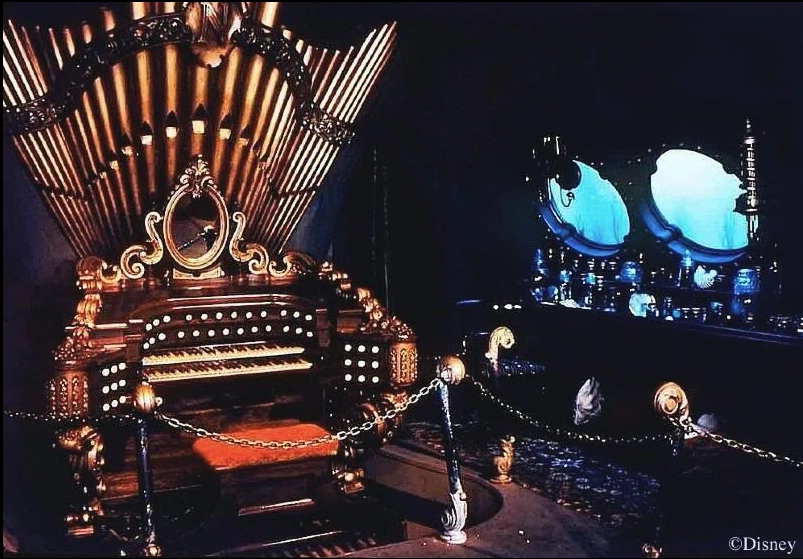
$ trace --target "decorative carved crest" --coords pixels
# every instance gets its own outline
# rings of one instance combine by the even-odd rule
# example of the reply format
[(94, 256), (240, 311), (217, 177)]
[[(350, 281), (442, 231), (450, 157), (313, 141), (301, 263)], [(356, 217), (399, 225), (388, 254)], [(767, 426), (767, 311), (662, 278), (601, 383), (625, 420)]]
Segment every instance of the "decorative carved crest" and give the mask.
[[(145, 243), (131, 245), (123, 251), (118, 266), (110, 265), (98, 257), (87, 257), (81, 260), (77, 267), (80, 285), (87, 294), (93, 292), (99, 294), (103, 285), (114, 285), (123, 279), (138, 280), (144, 277), (148, 266), (154, 266), (162, 262), (166, 254), (173, 261), (173, 277), (184, 279), (216, 277), (223, 275), (222, 260), (226, 250), (234, 262), (246, 265), (251, 274), (265, 274), (275, 278), (287, 277), (293, 274), (306, 274), (317, 270), (314, 259), (300, 253), (290, 252), (279, 261), (272, 260), (263, 244), (245, 242), (246, 215), (240, 211), (230, 214), (207, 162), (197, 154), (182, 173), (166, 204), (164, 214), (152, 210), (145, 217), (144, 223), (147, 239)], [(85, 299), (85, 306), (92, 305), (91, 299)], [(193, 216), (194, 208), (201, 212)]]
[(241, 28), (244, 15), (243, 4), (238, 2), (183, 2), (185, 23), (192, 30), (192, 49), (198, 64), (214, 68), (220, 65), (225, 57), (233, 47), (232, 36)]

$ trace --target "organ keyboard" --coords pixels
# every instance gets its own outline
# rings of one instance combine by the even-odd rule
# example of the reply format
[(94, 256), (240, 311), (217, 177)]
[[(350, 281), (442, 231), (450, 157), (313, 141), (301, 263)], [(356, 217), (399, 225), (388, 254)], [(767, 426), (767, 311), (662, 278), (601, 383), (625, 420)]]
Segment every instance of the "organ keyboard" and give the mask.
[(268, 373), (297, 371), (301, 372), (312, 368), (312, 363), (304, 358), (291, 358), (260, 360), (251, 359), (227, 360), (220, 360), (186, 363), (169, 366), (153, 367), (144, 369), (144, 375), (148, 382), (155, 384), (159, 383), (214, 378), (232, 377)]
[(168, 365), (226, 360), (250, 359), (301, 354), (304, 350), (303, 346), (272, 343), (248, 342), (243, 344), (233, 345), (219, 345), (196, 347), (189, 347), (184, 349), (161, 351), (143, 357), (142, 362), (143, 366), (147, 367), (155, 365)]

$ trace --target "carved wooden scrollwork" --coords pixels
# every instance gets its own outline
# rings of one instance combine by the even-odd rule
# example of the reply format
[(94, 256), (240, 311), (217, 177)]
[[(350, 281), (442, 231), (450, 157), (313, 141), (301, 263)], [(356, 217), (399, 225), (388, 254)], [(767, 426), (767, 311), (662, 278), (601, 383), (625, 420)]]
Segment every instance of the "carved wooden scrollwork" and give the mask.
[[(231, 238), (229, 246), (229, 252), (234, 260), (241, 263), (247, 263), (249, 271), (254, 274), (264, 274), (268, 272), (268, 267), (270, 260), (266, 249), (261, 245), (257, 243), (245, 243), (243, 236), (246, 225), (246, 216), (240, 211), (232, 213), (232, 219), (235, 224), (235, 230)], [(241, 245), (245, 245), (243, 249), (239, 249)]]
[(145, 264), (152, 265), (158, 263), (162, 258), (164, 254), (164, 246), (157, 231), (156, 225), (162, 220), (162, 216), (158, 212), (152, 211), (145, 216), (145, 227), (150, 247), (150, 251), (146, 245), (140, 244), (136, 244), (129, 247), (122, 253), (120, 261), (120, 269), (125, 277), (129, 279), (139, 279), (143, 277), (145, 272)]

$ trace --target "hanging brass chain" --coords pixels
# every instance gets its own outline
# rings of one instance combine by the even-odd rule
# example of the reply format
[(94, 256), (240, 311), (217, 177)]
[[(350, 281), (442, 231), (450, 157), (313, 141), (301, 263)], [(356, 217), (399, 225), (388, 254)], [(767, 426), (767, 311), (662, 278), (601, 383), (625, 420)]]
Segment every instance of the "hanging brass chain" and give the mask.
[(683, 430), (684, 434), (693, 434), (710, 440), (718, 444), (769, 460), (779, 463), (789, 464), (797, 468), (803, 468), (803, 461), (796, 460), (788, 456), (778, 454), (772, 451), (767, 451), (733, 439), (714, 433), (705, 430), (694, 424), (688, 418), (684, 421), (675, 419), (673, 423)]
[(276, 450), (287, 450), (297, 448), (306, 448), (336, 441), (342, 441), (350, 437), (355, 437), (372, 429), (377, 425), (394, 418), (405, 411), (411, 406), (417, 404), (419, 400), (430, 393), (441, 385), (443, 381), (435, 377), (430, 383), (408, 398), (404, 402), (397, 404), (391, 409), (371, 420), (333, 434), (309, 439), (285, 441), (266, 441), (237, 437), (205, 429), (180, 420), (157, 411), (153, 414), (157, 419), (169, 426), (200, 438), (206, 438), (231, 445), (252, 448)]
[(670, 438), (669, 434), (647, 434), (639, 436), (615, 437), (600, 435), (594, 435), (548, 425), (515, 408), (494, 394), (477, 380), (467, 375), (467, 379), (477, 388), (481, 396), (490, 401), (523, 422), (528, 424), (556, 438), (577, 441), (593, 442), (603, 444), (635, 445), (650, 442), (668, 442)]

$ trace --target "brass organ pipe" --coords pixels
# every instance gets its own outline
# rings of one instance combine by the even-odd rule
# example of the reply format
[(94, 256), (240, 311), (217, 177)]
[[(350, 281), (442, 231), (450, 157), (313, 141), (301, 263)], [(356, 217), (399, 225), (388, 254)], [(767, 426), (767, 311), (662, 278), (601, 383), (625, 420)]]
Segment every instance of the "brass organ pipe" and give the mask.
[[(249, 154), (244, 171), (242, 183), (245, 188), (240, 189), (236, 197), (242, 209), (250, 205), (250, 201), (254, 195), (259, 195), (265, 186), (255, 179), (259, 174), (258, 166), (263, 153), (271, 141), (271, 135), (276, 131), (270, 129), (279, 113), (279, 109), (288, 93), (286, 88), (277, 87), (281, 80), (281, 74), (277, 68), (273, 68), (270, 72), (262, 104), (258, 113), (254, 136), (260, 139), (260, 143), (252, 145), (253, 158)], [(269, 114), (272, 118), (266, 133), (265, 129)]]
[[(294, 230), (298, 223), (297, 216), (297, 210), (302, 198), (306, 196), (309, 192), (301, 189), (297, 189), (287, 196), (281, 199), (282, 208), (279, 213), (279, 216), (271, 226), (270, 232), (272, 241), (279, 250), (284, 243), (283, 239), (285, 234), (289, 231)], [(319, 150), (320, 154), (309, 166), (314, 174), (322, 164), (327, 154), (332, 151), (328, 145)]]
[[(67, 122), (73, 138), (72, 142), (77, 148), (85, 167), (85, 175), (94, 185), (87, 188), (88, 194), (95, 208), (98, 223), (103, 234), (102, 239), (109, 250), (115, 245), (121, 242), (115, 223), (111, 206), (107, 196), (110, 188), (106, 179), (101, 179), (100, 174), (102, 165), (99, 139), (90, 101), (89, 94), (84, 91), (81, 101), (84, 111), (76, 111), (69, 115)], [(69, 56), (74, 56), (77, 51), (73, 29), (66, 27), (61, 30), (66, 50)], [(89, 138), (94, 140), (95, 152), (90, 144)]]
[[(308, 66), (309, 67), (313, 65), (309, 64), (309, 62), (312, 53), (312, 48), (308, 49), (305, 58), (305, 62)], [(313, 72), (319, 68), (320, 64), (320, 58), (316, 63), (313, 68)], [(301, 43), (299, 43), (299, 48), (301, 47)], [(264, 149), (260, 151), (264, 152)], [(301, 129), (296, 126), (296, 128)]]
[[(305, 177), (300, 180), (298, 191), (303, 192), (299, 198), (292, 203), (290, 219), (286, 220), (286, 226), (276, 234), (277, 249), (282, 250), (292, 234), (292, 230), (289, 225), (296, 222), (305, 211), (318, 189), (317, 183), (326, 175), (339, 149), (327, 150), (325, 160), (314, 163)], [(352, 87), (344, 97), (348, 99), (354, 99), (358, 96), (364, 97), (373, 84), (380, 69), (387, 60), (391, 50), (387, 48), (388, 40), (392, 34), (388, 32), (385, 36), (377, 39), (378, 47), (370, 58), (370, 66), (360, 79), (362, 83), (358, 84), (356, 88)], [(347, 121), (352, 121), (356, 115), (362, 103), (352, 103), (346, 107), (346, 114), (340, 117)]]
[[(361, 78), (361, 82), (346, 95), (345, 99), (357, 99), (357, 102), (351, 102), (345, 109), (346, 113), (341, 118), (347, 121), (353, 121), (376, 78), (389, 57), (391, 50), (388, 46), (393, 36), (393, 27), (388, 27), (383, 35), (377, 39), (377, 46), (374, 50), (370, 66)], [(333, 161), (338, 149), (331, 151), (326, 159), (322, 164), (313, 166), (311, 171), (306, 178), (302, 180), (301, 187), (303, 191), (301, 198), (293, 203), (295, 212), (288, 223), (293, 223), (305, 212), (318, 188), (312, 186), (326, 174)], [(282, 251), (292, 233), (286, 225), (284, 230), (279, 232), (277, 236), (278, 248)]]
[[(268, 184), (265, 179), (265, 171), (269, 168), (276, 142), (284, 135), (287, 129), (287, 117), (292, 108), (288, 94), (289, 88), (286, 82), (282, 81), (276, 100), (262, 112), (264, 116), (270, 115), (270, 121), (257, 159), (261, 164), (252, 170), (252, 174), (246, 184), (251, 185), (242, 206), (248, 208), (255, 223), (260, 217), (255, 209), (251, 209), (255, 205), (259, 205), (258, 201), (267, 196)], [(273, 69), (269, 87), (275, 87), (280, 81), (280, 75), (277, 69)]]
[[(362, 47), (369, 45), (367, 52), (358, 63), (352, 64), (334, 97), (324, 96), (328, 100), (337, 101), (336, 109), (331, 112), (336, 116), (347, 121), (353, 120), (362, 103), (359, 99), (355, 103), (355, 98), (364, 97), (374, 82), (378, 72), (386, 60), (389, 53), (388, 44), (393, 36), (393, 26), (385, 26), (373, 40), (366, 40)], [(316, 182), (321, 182), (339, 149), (326, 149), (313, 159), (311, 164), (304, 166), (305, 171), (300, 177), (294, 176), (287, 182), (289, 188), (285, 192), (303, 192), (300, 198), (286, 205), (272, 225), (274, 229), (279, 228), (272, 237), (279, 248), (283, 248), (299, 218), (303, 214), (317, 189)], [(360, 51), (365, 54), (365, 47)], [(348, 84), (344, 89), (343, 84)]]
[(46, 184), (53, 180), (45, 160), (41, 158), (41, 153), (34, 153), (36, 148), (29, 145), (24, 136), (19, 136), (13, 140), (28, 168), (34, 170), (34, 180), (38, 183), (46, 206), (56, 218), (72, 249), (79, 255), (84, 249), (81, 239), (77, 237), (75, 230), (68, 225), (72, 223), (68, 217), (62, 204), (48, 195), (51, 191)]
[[(286, 190), (277, 196), (277, 204), (273, 209), (273, 214), (270, 220), (266, 225), (271, 235), (271, 239), (275, 241), (275, 234), (280, 231), (286, 228), (292, 205), (291, 197), (295, 197), (298, 193), (294, 190)], [(316, 148), (320, 148), (319, 144)]]
[(297, 151), (293, 160), (292, 164), (285, 175), (279, 183), (282, 187), (281, 192), (286, 193), (297, 191), (296, 185), (298, 184), (299, 179), (305, 175), (311, 163), (317, 156), (318, 152), (325, 143), (316, 135), (312, 131), (304, 130), (302, 135), (304, 136), (301, 148)]
[(327, 110), (330, 98), (334, 93), (336, 88), (335, 85), (341, 81), (341, 77), (349, 65), (353, 63), (354, 58), (356, 55), (354, 47), (350, 47), (343, 58), (338, 67), (336, 72), (332, 78), (326, 82), (321, 84), (321, 86), (316, 93), (316, 100), (318, 104), (322, 109)]
[(356, 92), (351, 106), (346, 108), (346, 116), (354, 119), (368, 94), (372, 89), (378, 77), (386, 65), (389, 58), (394, 48), (396, 39), (395, 24), (385, 25), (378, 44), (373, 63), (367, 70), (367, 75), (361, 86)]
[(281, 3), (279, 2), (262, 2), (258, 3), (252, 3), (253, 11), (257, 14), (255, 19), (264, 25), (270, 27), (274, 27), (278, 19)]
[(327, 83), (335, 67), (335, 62), (339, 59), (340, 51), (331, 51), (324, 49), (318, 58), (317, 69), (312, 74), (312, 87), (313, 99), (317, 101), (318, 94), (321, 90), (323, 85)]
[[(100, 158), (108, 174), (111, 188), (108, 193), (112, 201), (116, 222), (121, 232), (121, 237), (130, 236), (133, 232), (131, 213), (129, 205), (119, 173), (113, 167), (112, 162), (107, 159), (108, 155), (112, 154), (115, 158), (118, 151), (115, 138), (112, 130), (111, 117), (108, 111), (108, 105), (106, 97), (106, 92), (103, 81), (99, 78), (94, 81), (92, 88), (91, 104), (98, 115), (99, 122), (97, 142)], [(88, 44), (92, 39), (92, 28), (85, 23), (81, 28), (84, 40)]]
[[(236, 87), (243, 56), (242, 50), (235, 48), (229, 54), (224, 62), (223, 75), (223, 90), (221, 94), (219, 113), (212, 119), (217, 125), (215, 132), (217, 138), (223, 119), (231, 114), (233, 102), (237, 95)], [(216, 140), (212, 161), (212, 175), (218, 179), (220, 184), (226, 186), (230, 181), (229, 177), (223, 175), (223, 171), (225, 156), (229, 150), (233, 137)]]
[(265, 137), (265, 141), (263, 145), (263, 151), (266, 158), (267, 169), (272, 167), (280, 149), (280, 143), (287, 135), (288, 130), (291, 128), (290, 120), (290, 116), (293, 112), (293, 107), (288, 94), (289, 87), (287, 83), (283, 82), (273, 110), (271, 112), (271, 119)]
[[(171, 112), (178, 118), (179, 126), (182, 121), (181, 116), (181, 109), (179, 101), (179, 81), (181, 70), (179, 62), (179, 45), (169, 44), (164, 46), (164, 58), (165, 100), (164, 111), (161, 122), (165, 123)], [(155, 139), (163, 140), (165, 148), (165, 183), (169, 192), (177, 178), (180, 144), (178, 137), (172, 138), (156, 133), (159, 127), (155, 125)], [(178, 2), (159, 2), (163, 13), (172, 13), (176, 11)]]
[(333, 91), (331, 86), (321, 102), (321, 107), (332, 115), (337, 115), (337, 107), (344, 92), (353, 78), (354, 72), (364, 64), (369, 46), (377, 30), (373, 30), (361, 45), (355, 57), (347, 63), (344, 69), (344, 74), (338, 77), (337, 82), (333, 84), (335, 87)]
[[(81, 102), (84, 110), (76, 112), (72, 116), (76, 121), (83, 148), (87, 158), (92, 162), (93, 174), (97, 176), (94, 187), (94, 195), (102, 209), (100, 216), (105, 223), (109, 245), (121, 245), (121, 225), (116, 218), (117, 212), (111, 185), (105, 171), (103, 160), (102, 145), (94, 112), (92, 98), (89, 92), (85, 91), (82, 95)], [(76, 52), (73, 32), (65, 28), (64, 33), (67, 46), (72, 55)]]
[[(295, 146), (289, 154), (291, 158), (287, 162), (282, 168), (285, 172), (284, 176), (279, 176), (278, 185), (286, 184), (292, 185), (292, 179), (286, 179), (287, 176), (293, 177), (306, 162), (309, 155), (309, 143), (313, 134), (310, 134), (308, 130), (304, 129), (298, 125), (296, 125), (297, 134), (296, 137), (301, 139), (301, 145), (296, 150)], [(311, 51), (308, 50), (305, 57), (305, 64), (311, 57)], [(316, 70), (320, 67), (316, 64)]]
[(261, 158), (264, 154), (271, 130), (268, 121), (269, 116), (274, 117), (277, 103), (277, 87), (280, 81), (281, 75), (277, 68), (273, 68), (270, 72), (260, 108), (257, 114), (257, 121), (254, 129), (256, 138), (263, 138), (262, 147), (258, 154)]
[[(22, 47), (25, 53), (24, 60), (30, 67), (32, 75), (35, 75), (36, 79), (43, 89), (42, 93), (49, 89), (49, 85), (45, 78), (45, 74), (42, 70), (38, 59), (37, 59), (30, 35), (25, 27), (20, 27), (19, 32), (20, 36), (17, 40)], [(8, 22), (13, 32), (15, 28), (11, 22)]]
[[(249, 149), (261, 138), (252, 125), (251, 139), (246, 147), (241, 142), (235, 142), (232, 147), (232, 153), (227, 182), (224, 191), (224, 196), (227, 201), (231, 200), (234, 195), (241, 169), (239, 164), (243, 156), (248, 157), (248, 153), (244, 154), (243, 149)], [(244, 82), (243, 89), (245, 96), (240, 98), (241, 104), (248, 99), (251, 88), (262, 86), (262, 68), (264, 61), (260, 56), (252, 58), (249, 64), (249, 72)], [(254, 18), (265, 26), (274, 27), (277, 20), (280, 4), (277, 2), (253, 3)], [(240, 134), (246, 127), (251, 125), (251, 113), (253, 105), (246, 104), (238, 111), (241, 117), (238, 128)], [(274, 78), (275, 69), (268, 75), (266, 87), (270, 88), (271, 82)], [(242, 188), (237, 194), (237, 200), (242, 200)], [(271, 103), (271, 96), (266, 93), (265, 97), (268, 103)], [(282, 89), (279, 95), (287, 95), (287, 89)], [(243, 181), (247, 178), (249, 170), (243, 173)], [(276, 105), (282, 104), (282, 98), (276, 100)], [(247, 189), (249, 185), (244, 183)], [(254, 167), (252, 163), (249, 167)]]
[[(243, 86), (243, 92), (239, 97), (238, 112), (240, 116), (238, 127), (240, 133), (248, 127), (251, 131), (251, 136), (248, 147), (249, 149), (258, 138), (254, 134), (252, 119), (254, 104), (248, 101), (257, 97), (262, 87), (264, 59), (260, 56), (253, 56), (249, 62), (247, 74)], [(230, 203), (235, 199), (235, 190), (241, 171), (240, 165), (243, 154), (243, 144), (237, 143), (233, 150), (231, 161), (231, 167), (233, 171), (230, 175), (230, 180), (225, 189), (224, 194), (225, 200)]]
[[(79, 175), (74, 166), (75, 162), (72, 155), (68, 151), (68, 147), (64, 141), (62, 129), (56, 125), (36, 133), (40, 140), (54, 156), (57, 162), (56, 167), (64, 182), (63, 188), (69, 190), (71, 194), (79, 196), (84, 195)], [(33, 90), (36, 96), (43, 95), (45, 91), (44, 84), (39, 81), (39, 76), (34, 70), (32, 65), (23, 52), (24, 48), (17, 39), (17, 45), (20, 49), (19, 56), (26, 64), (27, 72), (23, 79)], [(54, 53), (61, 55), (56, 50), (56, 45), (54, 45)], [(86, 219), (87, 215), (81, 216)]]
[[(28, 150), (29, 158), (35, 161), (41, 166), (40, 175), (44, 180), (46, 186), (49, 181), (51, 190), (65, 189), (70, 186), (67, 179), (59, 167), (58, 159), (53, 153), (54, 147), (50, 145), (45, 135), (38, 131), (28, 136), (28, 141), (21, 137), (21, 142)], [(4, 45), (4, 90), (9, 99), (18, 104), (35, 97), (34, 89), (27, 79), (8, 35), (4, 29), (3, 37)], [(86, 248), (88, 244), (81, 227), (75, 228), (76, 219), (73, 205), (62, 199), (55, 199), (51, 202), (61, 215), (67, 218), (64, 222), (64, 228), (70, 230), (65, 232), (73, 237), (75, 243), (82, 248)]]
[(253, 181), (254, 172), (258, 166), (257, 144), (255, 145), (245, 153), (246, 160), (243, 166), (243, 172), (242, 176), (241, 187), (237, 192), (235, 199), (238, 208), (243, 208), (245, 203), (246, 193), (257, 191), (263, 185), (259, 185)]
[[(392, 36), (392, 28), (385, 26), (376, 38), (367, 55), (360, 64), (361, 68), (354, 75), (356, 79), (351, 81), (345, 91), (340, 97), (340, 101), (346, 100), (345, 106), (341, 104), (335, 112), (336, 116), (348, 122), (353, 120), (361, 104), (354, 101), (360, 96), (364, 96), (374, 82), (377, 75), (377, 68), (381, 66), (381, 61), (386, 58), (389, 51), (387, 47), (389, 40)], [(311, 164), (306, 167), (306, 172), (292, 183), (296, 186), (295, 191), (302, 193), (289, 207), (289, 217), (278, 220), (285, 223), (276, 235), (276, 241), (281, 250), (288, 241), (296, 224), (306, 210), (339, 149), (328, 146)]]
[(300, 157), (297, 159), (298, 163), (284, 182), (287, 186), (284, 192), (296, 192), (302, 190), (304, 186), (307, 182), (306, 177), (315, 172), (324, 153), (318, 153), (326, 143), (321, 141), (313, 134), (308, 134), (308, 141), (313, 142), (306, 146)]
[(322, 178), (321, 170), (327, 169), (340, 149), (319, 139), (321, 145), (317, 156), (311, 163), (307, 172), (295, 192), (294, 200), (286, 209), (286, 217), (279, 221), (283, 223), (276, 233), (276, 242), (283, 246), (286, 241), (285, 237), (289, 237), (300, 220), (303, 210), (298, 209), (304, 206), (303, 200), (310, 199), (318, 190)]
[(337, 96), (333, 100), (331, 113), (339, 118), (344, 113), (345, 107), (352, 99), (353, 94), (365, 77), (366, 70), (372, 62), (375, 55), (379, 34), (365, 42), (362, 55), (356, 63), (350, 68), (350, 72), (342, 83)]
[[(307, 151), (308, 143), (314, 135), (308, 131), (304, 131), (295, 135), (293, 143), (289, 149), (281, 167), (276, 171), (280, 173), (275, 182), (277, 187), (276, 191), (281, 197), (273, 207), (268, 209), (265, 226), (272, 232), (281, 226), (286, 213), (286, 208), (282, 202), (287, 194), (292, 191), (292, 178), (288, 179), (288, 174), (294, 174), (300, 163), (306, 160), (308, 155)], [(333, 89), (333, 85), (337, 82), (353, 53), (353, 48), (345, 58), (344, 64), (339, 69), (334, 78), (333, 83), (326, 84), (327, 88), (324, 94), (324, 100), (328, 98)], [(298, 148), (299, 138), (303, 137), (302, 146)], [(324, 108), (322, 103), (320, 108)]]
[(350, 85), (347, 96), (345, 95), (342, 103), (338, 108), (336, 112), (339, 117), (349, 121), (349, 114), (354, 115), (354, 108), (358, 102), (363, 92), (368, 90), (375, 80), (376, 74), (376, 68), (387, 48), (388, 42), (392, 37), (389, 26), (384, 26), (377, 35), (370, 48), (369, 53), (356, 78)]
[(377, 80), (387, 65), (393, 52), (393, 47), (394, 41), (386, 51), (383, 56), (371, 80), (371, 81), (360, 95), (357, 103), (353, 109), (352, 114), (348, 115), (352, 122), (356, 119)]
[[(75, 162), (78, 154), (70, 153), (65, 141), (64, 141), (62, 129), (58, 126), (47, 128), (44, 132), (47, 141), (50, 145), (59, 161), (60, 165), (66, 174), (68, 179), (67, 185), (72, 187), (72, 193), (76, 195), (83, 195), (83, 190), (80, 177), (75, 168)], [(59, 45), (56, 41), (51, 29), (51, 47), (57, 63), (59, 67), (63, 67), (64, 60)], [(28, 75), (31, 76), (37, 95), (42, 95), (45, 91), (43, 83), (37, 83), (38, 74), (33, 70), (30, 62), (27, 63), (29, 71)], [(27, 58), (22, 56), (23, 59)]]
[(57, 162), (55, 166), (61, 177), (69, 184), (74, 183), (72, 188), (63, 192), (69, 197), (66, 205), (72, 207), (72, 217), (78, 225), (79, 230), (90, 246), (94, 248), (101, 248), (96, 228), (91, 224), (92, 216), (78, 201), (84, 201), (79, 184), (80, 180), (72, 164), (72, 158), (65, 153), (66, 147), (62, 142), (58, 148), (52, 130), (47, 129), (40, 134), (47, 139), (43, 142), (50, 146), (50, 150)]
[(342, 118), (348, 122), (354, 121), (369, 92), (375, 83), (378, 76), (385, 65), (392, 50), (390, 46), (392, 43), (393, 36), (391, 27), (383, 38), (377, 50), (372, 63), (367, 69), (366, 74), (356, 89), (350, 101), (346, 106)]
[[(292, 138), (292, 144), (289, 151), (285, 151), (287, 149), (287, 142), (282, 146), (280, 153), (281, 158), (276, 163), (276, 167), (271, 177), (272, 179), (278, 175), (291, 161), (292, 155), (297, 145), (301, 139), (301, 134), (295, 134), (291, 132), (299, 130), (299, 124), (293, 121), (285, 132), (285, 138)], [(292, 33), (286, 29), (281, 33), (289, 41), (293, 41)], [(300, 53), (303, 46), (303, 42), (297, 40), (294, 48)], [(294, 96), (291, 96), (294, 106), (296, 102)], [(275, 184), (279, 184), (277, 181)]]
[[(293, 121), (291, 128), (292, 134), (287, 134), (282, 144), (279, 154), (279, 158), (275, 168), (268, 168), (269, 174), (267, 178), (268, 182), (273, 188), (272, 192), (269, 198), (272, 199), (282, 195), (283, 191), (282, 187), (283, 183), (278, 180), (276, 174), (282, 171), (288, 164), (288, 162), (294, 153), (294, 149), (303, 133), (297, 123)], [(265, 213), (261, 217), (262, 221), (260, 228), (265, 228), (271, 226), (276, 217), (276, 209), (270, 204), (270, 200), (265, 200)]]
[[(92, 99), (88, 91), (83, 93), (82, 98), (83, 111), (81, 111), (82, 118), (78, 119), (79, 125), (79, 130), (83, 130), (82, 135), (87, 153), (94, 163), (95, 173), (98, 177), (98, 181), (95, 186), (95, 192), (102, 208), (102, 216), (107, 225), (109, 233), (115, 245), (120, 245), (122, 241), (122, 225), (118, 219), (118, 213), (116, 201), (113, 195), (113, 188), (110, 182), (102, 157), (102, 146), (93, 109)], [(88, 137), (92, 139), (91, 145), (88, 141)], [(86, 134), (88, 128), (89, 136)]]
[[(209, 123), (210, 117), (208, 110), (210, 93), (211, 72), (210, 68), (193, 63), (190, 68), (191, 92), (191, 103), (189, 109), (190, 130), (188, 130), (190, 143), (190, 156), (205, 153), (205, 140)], [(206, 116), (203, 133), (196, 133), (192, 124), (193, 117), (202, 105)]]
[(9, 39), (9, 35), (4, 28), (3, 37), (3, 41), (4, 47), (3, 51), (4, 65), (4, 76), (7, 76), (11, 81), (12, 86), (18, 100), (17, 104), (22, 104), (32, 99), (36, 96), (31, 85), (25, 77), (25, 73), (19, 61), (16, 50)]
[[(111, 68), (115, 102), (120, 126), (119, 137), (125, 137), (130, 138), (134, 137), (134, 127), (130, 112), (130, 106), (124, 62), (120, 61)], [(133, 202), (134, 216), (128, 216), (138, 218), (143, 215), (143, 209), (142, 190), (139, 183), (138, 170), (132, 153), (125, 153), (118, 149), (113, 149), (118, 158), (123, 157), (128, 173), (121, 173), (122, 183), (127, 187), (123, 195)], [(101, 9), (104, 31), (109, 32), (117, 26), (117, 20), (114, 13), (108, 9)]]
[[(263, 224), (266, 218), (265, 212), (269, 199), (273, 195), (271, 191), (272, 181), (272, 171), (273, 161), (281, 151), (280, 144), (286, 142), (289, 135), (287, 131), (292, 128), (291, 119), (294, 112), (294, 107), (285, 91), (289, 89), (288, 83), (284, 82), (281, 88), (283, 92), (280, 96), (283, 104), (273, 111), (277, 125), (273, 133), (269, 135), (268, 156), (263, 167), (258, 170), (258, 174), (255, 179), (259, 184), (264, 185), (260, 193), (262, 198), (257, 198), (251, 202), (246, 202), (254, 218), (254, 223)], [(254, 209), (250, 209), (253, 203)], [(253, 227), (256, 231), (257, 226)]]
[[(137, 90), (139, 94), (139, 103), (141, 114), (141, 121), (145, 122), (152, 126), (154, 122), (154, 97), (151, 64), (151, 50), (146, 50), (137, 53), (134, 60), (137, 78)], [(151, 202), (155, 201), (157, 195), (156, 168), (151, 162), (146, 162), (145, 167), (148, 194)], [(132, 2), (131, 7), (132, 18), (136, 20), (144, 18), (152, 14), (151, 2)]]

